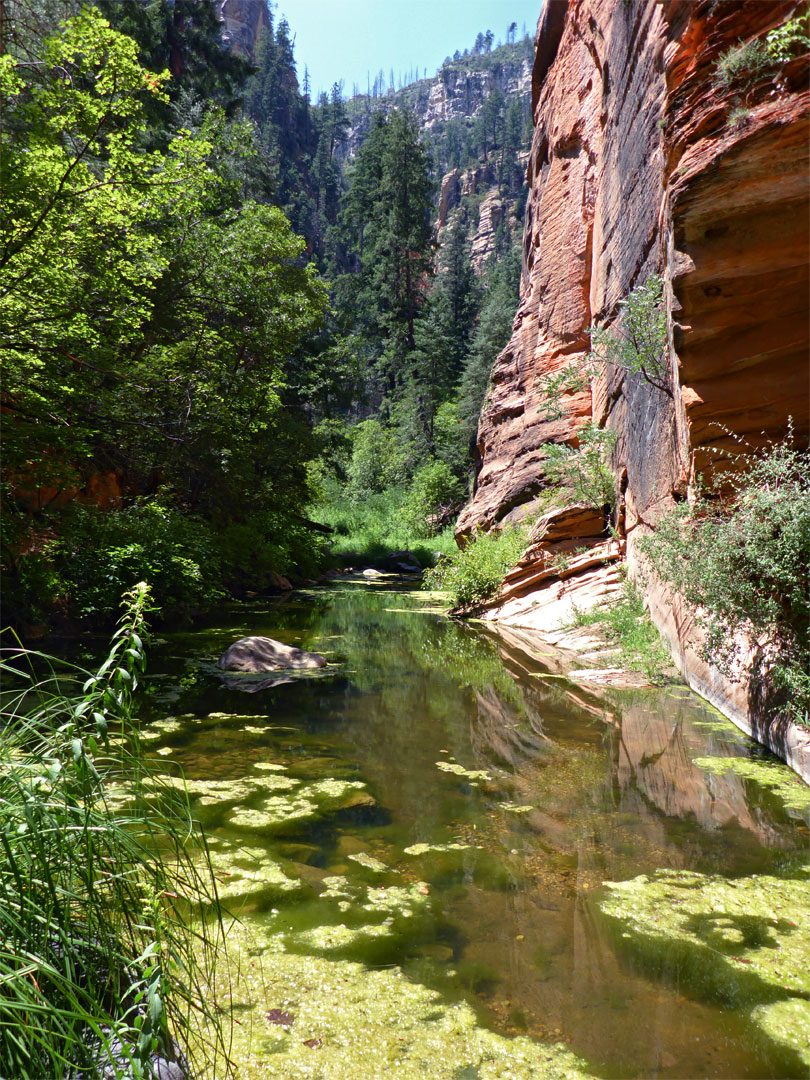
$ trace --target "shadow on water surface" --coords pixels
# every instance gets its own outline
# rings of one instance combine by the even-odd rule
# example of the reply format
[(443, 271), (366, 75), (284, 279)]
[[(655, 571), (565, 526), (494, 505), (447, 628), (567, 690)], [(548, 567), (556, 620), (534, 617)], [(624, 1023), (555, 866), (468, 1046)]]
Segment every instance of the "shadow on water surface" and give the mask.
[[(737, 1008), (642, 960), (644, 948), (599, 909), (604, 883), (632, 881), (663, 868), (740, 880), (745, 875), (786, 875), (807, 857), (807, 820), (750, 777), (702, 768), (695, 760), (750, 759), (748, 741), (684, 689), (594, 693), (555, 677), (555, 663), (434, 613), (420, 595), (360, 583), (309, 592), (280, 604), (241, 606), (212, 626), (172, 635), (152, 655), (156, 692), (146, 714), (149, 743), (170, 771), (184, 770), (194, 804), (221, 849), (224, 874), (235, 842), (255, 852), (256, 870), (245, 873), (243, 914), (277, 950), (401, 966), (410, 978), (440, 990), (446, 1001), (464, 997), (502, 1032), (566, 1041), (603, 1076), (748, 1077), (797, 1075), (795, 1050), (750, 1017), (774, 1000), (767, 987)], [(293, 681), (246, 695), (230, 689), (203, 666), (244, 632), (264, 634), (327, 655), (337, 674)], [(694, 911), (680, 953), (710, 948), (733, 928), (747, 941), (788, 946), (791, 927), (759, 917)], [(247, 794), (230, 803), (204, 791), (206, 783), (245, 781)], [(270, 867), (280, 867), (277, 887), (256, 885)], [(169, 689), (176, 694), (170, 723), (160, 699)]]

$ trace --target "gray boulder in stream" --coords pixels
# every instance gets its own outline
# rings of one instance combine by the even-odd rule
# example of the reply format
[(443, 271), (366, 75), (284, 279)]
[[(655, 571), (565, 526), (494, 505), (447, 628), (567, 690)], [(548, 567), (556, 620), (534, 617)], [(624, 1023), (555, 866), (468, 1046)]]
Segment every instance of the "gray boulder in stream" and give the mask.
[(216, 663), (220, 670), (249, 673), (259, 673), (282, 670), (297, 670), (322, 668), (328, 663), (324, 656), (287, 645), (270, 638), (261, 636), (249, 636), (240, 639), (228, 647)]

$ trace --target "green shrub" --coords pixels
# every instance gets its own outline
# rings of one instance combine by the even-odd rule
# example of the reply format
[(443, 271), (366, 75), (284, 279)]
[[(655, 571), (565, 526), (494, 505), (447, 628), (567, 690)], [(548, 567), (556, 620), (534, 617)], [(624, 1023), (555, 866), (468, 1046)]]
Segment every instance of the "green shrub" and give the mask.
[(473, 607), (497, 594), (505, 573), (516, 563), (526, 546), (527, 536), (525, 529), (513, 527), (498, 533), (478, 532), (469, 539), (464, 549), (442, 561), (434, 568), (426, 572), (424, 580), (425, 587), (449, 592), (454, 607)]
[(580, 444), (578, 448), (550, 443), (544, 446), (545, 457), (544, 470), (549, 479), (569, 498), (597, 509), (615, 504), (615, 479), (608, 460), (616, 442), (616, 434), (608, 429), (601, 429), (592, 421), (588, 421), (578, 433)]
[(440, 531), (442, 511), (457, 509), (464, 490), (461, 483), (444, 461), (434, 461), (415, 472), (407, 494), (399, 511), (400, 519), (413, 536), (430, 537)]
[(587, 390), (591, 380), (603, 374), (608, 366), (633, 374), (638, 374), (649, 384), (671, 396), (666, 306), (664, 302), (663, 281), (658, 275), (650, 275), (645, 282), (632, 290), (626, 299), (619, 301), (621, 316), (611, 327), (589, 327), (592, 349), (567, 367), (542, 379), (540, 388), (543, 399), (543, 410), (547, 419), (557, 419), (564, 415), (563, 396)]
[(395, 448), (393, 433), (376, 420), (370, 419), (357, 424), (351, 433), (352, 455), (347, 469), (348, 481), (347, 490), (350, 497), (362, 499), (374, 494), (380, 494), (402, 478), (402, 460)]
[[(147, 1078), (153, 1052), (172, 1055), (175, 1041), (201, 1076), (227, 1070), (223, 1053), (216, 1065), (193, 1032), (205, 1028), (219, 1052), (223, 1050), (221, 1022), (203, 987), (211, 982), (211, 961), (222, 938), (213, 872), (202, 841), (190, 819), (187, 802), (147, 781), (131, 716), (132, 695), (144, 663), (144, 620), (149, 590), (140, 582), (126, 598), (126, 610), (106, 661), (94, 674), (23, 648), (4, 650), (0, 735), (0, 1074), (24, 1080), (52, 1077), (109, 1075), (111, 1049), (119, 1039), (117, 1075)], [(200, 905), (214, 917), (190, 917), (195, 905)]]
[(782, 65), (788, 62), (796, 56), (808, 51), (810, 47), (810, 13), (805, 13), (772, 30), (766, 35), (765, 42), (770, 56), (775, 63)]
[(204, 522), (154, 501), (140, 500), (130, 507), (118, 511), (73, 505), (59, 524), (60, 539), (58, 549), (59, 565), (70, 598), (72, 611), (80, 617), (114, 618), (120, 595), (139, 581), (148, 581), (156, 608), (164, 615), (187, 612), (206, 605), (223, 596), (218, 552), (211, 528)]
[(774, 661), (767, 681), (777, 694), (772, 704), (807, 724), (810, 713), (810, 461), (807, 451), (794, 448), (792, 428), (786, 439), (757, 452), (734, 458), (734, 469), (719, 470), (711, 489), (701, 491), (693, 506), (682, 505), (662, 520), (655, 532), (640, 543), (654, 571), (701, 611), (698, 619), (707, 632), (702, 656), (731, 678), (739, 676), (740, 636), (759, 642)]
[(723, 53), (717, 61), (715, 73), (715, 83), (724, 90), (729, 88), (736, 82), (752, 83), (774, 66), (774, 58), (765, 41), (755, 39), (748, 42), (742, 42)]
[(591, 375), (608, 364), (631, 373), (638, 374), (651, 385), (670, 395), (667, 315), (664, 300), (662, 279), (657, 275), (650, 275), (645, 282), (632, 290), (626, 299), (619, 301), (621, 316), (619, 324), (610, 328), (590, 327), (592, 348), (587, 360), (591, 367)]
[(56, 554), (59, 546), (52, 536), (44, 536), (38, 539), (32, 533), (12, 535), (12, 531), (4, 526), (2, 569), (2, 588), (0, 595), (2, 610), (0, 625), (32, 626), (47, 623), (58, 600), (65, 593), (65, 583), (58, 569)]
[(261, 512), (250, 517), (246, 522), (229, 524), (216, 531), (214, 538), (222, 581), (232, 591), (239, 592), (246, 589), (261, 590), (272, 586), (274, 574), (308, 578), (319, 572), (326, 558), (327, 538), (307, 525), (305, 521), (270, 512)]

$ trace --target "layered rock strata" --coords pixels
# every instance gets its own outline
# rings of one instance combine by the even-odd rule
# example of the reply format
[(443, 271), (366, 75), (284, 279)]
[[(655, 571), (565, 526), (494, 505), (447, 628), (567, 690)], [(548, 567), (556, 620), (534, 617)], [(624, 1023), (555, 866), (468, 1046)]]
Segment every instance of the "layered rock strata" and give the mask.
[[(785, 435), (790, 417), (799, 438), (806, 439), (810, 424), (808, 356), (808, 163), (810, 98), (807, 55), (721, 81), (718, 61), (741, 42), (763, 42), (766, 34), (804, 11), (794, 0), (547, 0), (539, 23), (532, 91), (535, 129), (528, 170), (531, 191), (526, 213), (521, 297), (511, 341), (496, 362), (477, 438), (481, 463), (472, 499), (458, 522), (460, 540), (476, 527), (496, 528), (529, 514), (549, 486), (543, 449), (549, 441), (577, 446), (580, 427), (591, 418), (617, 434), (612, 462), (622, 494), (620, 540), (631, 568), (638, 564), (637, 538), (688, 492), (698, 474), (746, 440), (754, 443)], [(668, 393), (619, 370), (610, 370), (586, 392), (566, 394), (560, 410), (549, 409), (544, 380), (583, 358), (590, 348), (589, 326), (611, 326), (621, 315), (620, 301), (653, 273), (665, 282), (669, 332)], [(669, 638), (677, 661), (689, 681), (729, 715), (748, 718), (758, 737), (780, 743), (781, 735), (758, 727), (750, 687), (735, 688), (697, 659), (695, 622), (671, 597), (649, 591), (653, 617)], [(517, 581), (507, 579), (512, 608), (495, 612), (523, 625), (541, 625), (538, 610), (560, 584), (544, 577), (546, 562), (527, 558)], [(609, 559), (602, 570), (607, 582), (614, 571)], [(595, 572), (590, 556), (581, 574)]]

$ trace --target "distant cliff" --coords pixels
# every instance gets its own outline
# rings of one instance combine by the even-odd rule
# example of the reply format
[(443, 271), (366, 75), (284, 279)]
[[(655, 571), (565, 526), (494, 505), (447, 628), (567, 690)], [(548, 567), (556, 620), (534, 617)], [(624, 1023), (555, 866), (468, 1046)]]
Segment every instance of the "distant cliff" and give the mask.
[(255, 60), (257, 43), (260, 33), (269, 26), (267, 0), (213, 0), (218, 17), (222, 25), (222, 37), (225, 44), (235, 53), (251, 61)]
[[(530, 155), (521, 298), (511, 342), (498, 359), (477, 436), (481, 463), (471, 501), (458, 522), (459, 535), (523, 518), (549, 484), (543, 447), (549, 442), (577, 444), (577, 431), (591, 417), (617, 434), (612, 463), (622, 500), (611, 550), (580, 561), (592, 597), (598, 595), (600, 571), (608, 588), (617, 556), (636, 564), (638, 536), (676, 501), (685, 498), (711, 453), (724, 452), (740, 435), (756, 442), (785, 434), (789, 415), (801, 436), (808, 432), (808, 109), (808, 56), (798, 56), (775, 71), (741, 71), (722, 81), (718, 62), (733, 48), (761, 37), (803, 10), (790, 0), (546, 0), (538, 32), (532, 83), (534, 134)], [(589, 326), (613, 324), (623, 298), (653, 273), (663, 277), (667, 302), (671, 396), (620, 370), (610, 370), (586, 392), (567, 396), (560, 417), (550, 420), (542, 381), (585, 356), (590, 347)], [(746, 712), (745, 691), (729, 686), (694, 654), (693, 620), (650, 588), (651, 610), (689, 681), (731, 715)], [(549, 597), (576, 592), (576, 566), (566, 580), (546, 571), (539, 554), (510, 575), (509, 598), (494, 615), (525, 627), (549, 625)]]
[(344, 152), (353, 157), (368, 132), (373, 112), (380, 108), (387, 112), (395, 108), (407, 107), (413, 110), (421, 128), (435, 140), (440, 141), (448, 124), (453, 121), (469, 125), (479, 117), (487, 100), (496, 89), (507, 99), (514, 98), (528, 102), (531, 91), (531, 57), (526, 41), (512, 45), (504, 45), (485, 55), (473, 56), (444, 64), (435, 76), (416, 81), (396, 91), (386, 92), (374, 97), (367, 94), (357, 94), (349, 100), (350, 131)]

